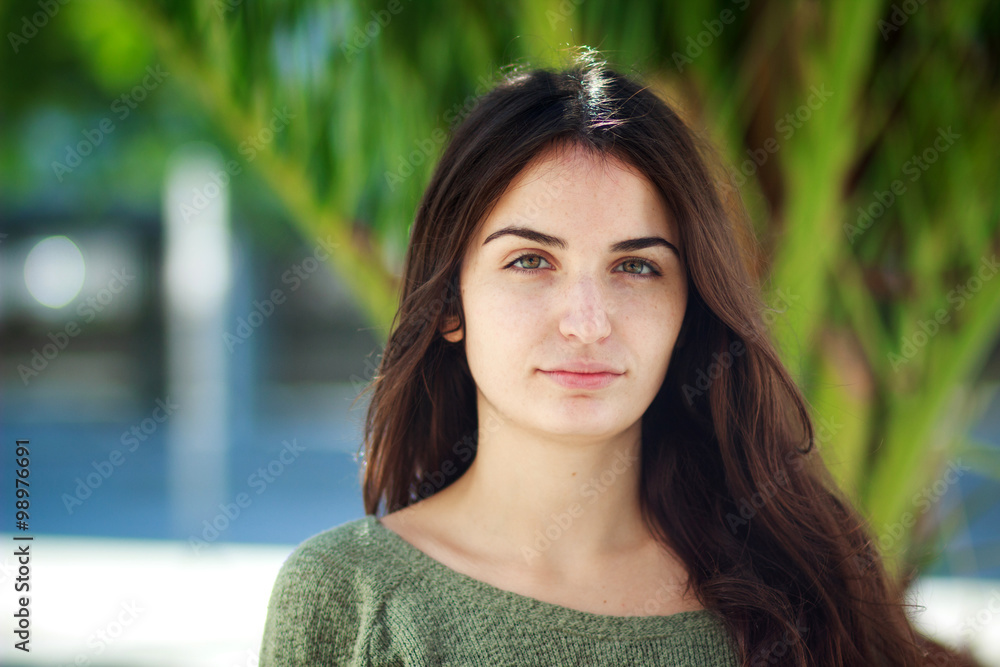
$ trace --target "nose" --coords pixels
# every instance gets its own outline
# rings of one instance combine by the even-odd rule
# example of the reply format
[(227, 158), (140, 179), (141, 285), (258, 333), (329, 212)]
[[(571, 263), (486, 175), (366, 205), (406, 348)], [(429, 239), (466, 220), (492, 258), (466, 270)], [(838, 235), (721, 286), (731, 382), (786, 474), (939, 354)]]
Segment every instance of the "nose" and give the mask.
[(574, 337), (583, 343), (592, 343), (600, 341), (610, 335), (611, 329), (608, 306), (600, 286), (593, 279), (582, 278), (573, 282), (567, 289), (563, 314), (560, 320), (560, 332), (568, 338)]

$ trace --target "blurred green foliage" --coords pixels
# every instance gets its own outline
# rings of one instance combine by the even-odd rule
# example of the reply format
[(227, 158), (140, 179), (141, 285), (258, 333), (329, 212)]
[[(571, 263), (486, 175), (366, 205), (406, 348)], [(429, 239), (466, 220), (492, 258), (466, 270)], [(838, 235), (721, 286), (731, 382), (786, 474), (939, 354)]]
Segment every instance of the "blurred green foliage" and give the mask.
[[(755, 268), (775, 309), (772, 328), (780, 349), (815, 410), (824, 459), (868, 514), (892, 563), (924, 567), (942, 533), (917, 498), (958, 458), (1000, 478), (995, 451), (971, 441), (967, 434), (988, 398), (982, 370), (1000, 330), (1000, 284), (992, 268), (1000, 242), (1000, 203), (994, 145), (1000, 125), (1000, 6), (980, 0), (950, 3), (900, 2), (603, 2), (598, 0), (494, 3), (395, 0), (326, 2), (226, 0), (53, 2), (11, 1), (0, 8), (8, 42), (2, 62), (2, 196), (8, 207), (36, 207), (55, 202), (97, 210), (112, 205), (156, 207), (164, 161), (176, 143), (200, 137), (222, 145), (253, 174), (232, 180), (237, 206), (259, 236), (269, 237), (279, 205), (306, 240), (332, 235), (338, 245), (333, 267), (384, 338), (396, 308), (397, 282), (414, 210), (448, 133), (509, 62), (558, 65), (568, 46), (598, 47), (613, 66), (638, 74), (681, 109), (693, 126), (717, 143), (746, 202), (764, 251)], [(51, 164), (110, 112), (115, 101), (141, 83), (151, 65), (168, 71), (167, 83), (117, 124), (105, 150), (60, 182)], [(285, 119), (279, 131), (264, 132), (276, 115)], [(899, 538), (892, 527), (917, 518)]]

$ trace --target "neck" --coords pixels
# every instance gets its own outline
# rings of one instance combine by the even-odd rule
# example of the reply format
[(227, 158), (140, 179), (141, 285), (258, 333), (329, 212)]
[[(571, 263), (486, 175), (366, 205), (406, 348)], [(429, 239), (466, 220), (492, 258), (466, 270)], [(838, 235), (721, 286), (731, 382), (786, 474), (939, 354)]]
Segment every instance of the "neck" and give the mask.
[(651, 537), (641, 519), (639, 495), (641, 427), (639, 422), (620, 434), (604, 438), (581, 439), (528, 432), (503, 424), (491, 427), (480, 428), (476, 457), (467, 471), (457, 480), (433, 497), (451, 526), (462, 529), (451, 531), (462, 548), (508, 563), (519, 562), (529, 569), (541, 572), (566, 572), (586, 564), (608, 561), (650, 543)]

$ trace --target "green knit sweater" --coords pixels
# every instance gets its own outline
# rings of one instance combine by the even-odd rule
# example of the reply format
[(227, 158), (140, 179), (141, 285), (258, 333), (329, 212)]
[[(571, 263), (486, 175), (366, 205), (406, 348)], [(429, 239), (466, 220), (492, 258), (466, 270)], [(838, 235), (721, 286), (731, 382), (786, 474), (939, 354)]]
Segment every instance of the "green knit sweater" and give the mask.
[(506, 591), (456, 571), (435, 560), (380, 523), (372, 514), (314, 535), (296, 548), (280, 569), (270, 600), (258, 667), (341, 665), (363, 666), (498, 665), (605, 665), (736, 666), (738, 662), (729, 637), (718, 618), (708, 610), (686, 611), (667, 616), (608, 616), (576, 610)]

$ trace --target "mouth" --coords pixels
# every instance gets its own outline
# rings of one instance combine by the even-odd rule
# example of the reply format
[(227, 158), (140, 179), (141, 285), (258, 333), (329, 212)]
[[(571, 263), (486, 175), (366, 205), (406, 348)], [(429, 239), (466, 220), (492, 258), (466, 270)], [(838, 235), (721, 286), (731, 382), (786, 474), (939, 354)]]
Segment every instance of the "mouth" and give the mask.
[(598, 372), (590, 373), (555, 370), (553, 371), (540, 371), (555, 382), (563, 387), (577, 389), (600, 389), (608, 386), (624, 374), (605, 372)]

